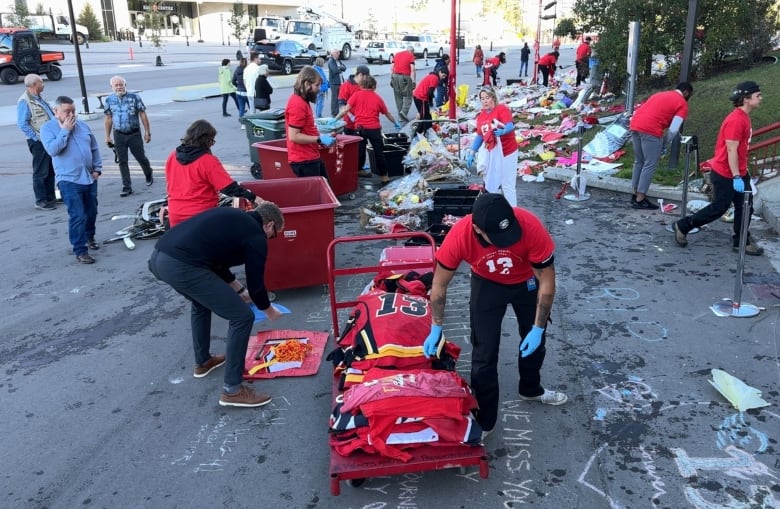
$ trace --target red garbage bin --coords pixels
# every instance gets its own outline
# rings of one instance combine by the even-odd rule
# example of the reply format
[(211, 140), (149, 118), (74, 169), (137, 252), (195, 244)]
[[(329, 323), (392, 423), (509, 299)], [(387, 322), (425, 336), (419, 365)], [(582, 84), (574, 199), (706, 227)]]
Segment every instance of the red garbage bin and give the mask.
[(265, 280), (267, 288), (272, 291), (326, 284), (328, 280), (327, 257), (327, 247), (334, 238), (335, 226), (334, 220), (335, 208), (341, 205), (323, 177), (305, 177), (287, 179), (259, 180), (244, 182), (241, 185), (266, 200), (276, 203), (283, 212), (285, 223), (284, 230), (278, 232), (276, 238), (269, 240), (269, 255), (266, 263)]
[[(350, 200), (354, 198), (354, 194), (358, 187), (358, 161), (360, 137), (347, 135), (337, 135), (335, 144), (330, 147), (320, 146), (319, 150), (321, 159), (325, 165), (329, 183), (336, 196), (349, 195)], [(287, 139), (272, 140), (259, 142), (251, 144), (258, 152), (263, 179), (270, 180), (284, 178), (296, 178), (288, 162)]]

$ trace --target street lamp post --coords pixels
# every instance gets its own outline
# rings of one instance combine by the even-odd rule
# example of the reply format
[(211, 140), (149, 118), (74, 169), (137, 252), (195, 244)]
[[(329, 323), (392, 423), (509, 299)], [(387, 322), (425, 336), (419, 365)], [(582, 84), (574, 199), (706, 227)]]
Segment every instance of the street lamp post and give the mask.
[(220, 27), (221, 33), (222, 43), (223, 47), (225, 45), (224, 30), (224, 17), (223, 13), (220, 13)]
[(196, 1), (196, 11), (198, 23), (198, 28), (199, 36), (198, 43), (203, 43), (201, 24), (199, 8), (200, 2), (199, 0), (197, 3)]

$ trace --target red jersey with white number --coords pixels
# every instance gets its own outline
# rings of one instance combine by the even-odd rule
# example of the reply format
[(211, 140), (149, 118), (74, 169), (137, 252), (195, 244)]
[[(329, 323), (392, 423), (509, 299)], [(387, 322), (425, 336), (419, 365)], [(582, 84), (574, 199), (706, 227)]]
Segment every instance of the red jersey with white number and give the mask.
[(388, 113), (387, 106), (381, 97), (373, 90), (360, 89), (349, 98), (348, 103), (350, 107), (350, 112), (355, 115), (355, 119), (354, 123), (356, 127), (361, 127), (365, 129), (380, 129), (381, 125), (379, 115)]
[[(483, 110), (479, 113), (476, 119), (477, 127), (476, 132), (482, 137), (487, 149), (492, 150), (497, 143), (496, 138), (493, 133), (494, 128), (492, 124), (493, 120), (497, 120), (504, 125), (513, 122), (513, 117), (511, 112), (508, 107), (503, 104), (499, 104), (490, 111)], [(516, 151), (518, 146), (514, 131), (500, 137), (503, 155), (506, 156)]]
[(418, 83), (413, 92), (413, 97), (414, 97), (426, 103), (428, 103), (432, 97), (432, 91), (436, 89), (440, 82), (440, 79), (438, 73), (431, 73), (427, 75)]
[[(311, 106), (307, 101), (297, 94), (292, 94), (289, 99), (285, 110), (285, 120), (287, 127), (294, 127), (299, 129), (304, 134), (319, 137), (319, 132), (316, 126), (313, 112)], [(320, 159), (318, 144), (314, 143), (308, 144), (302, 144), (291, 142), (288, 131), (286, 144), (288, 152), (288, 162), (305, 162)]]
[(539, 264), (548, 260), (553, 256), (555, 247), (552, 239), (541, 221), (530, 211), (515, 207), (513, 209), (522, 231), (521, 240), (507, 248), (498, 248), (492, 245), (484, 246), (472, 227), (472, 215), (469, 214), (455, 224), (446, 236), (436, 255), (437, 261), (446, 268), (454, 271), (463, 260), (470, 265), (474, 273), (488, 280), (505, 285), (517, 284), (529, 280), (533, 275), (532, 264)]
[(680, 92), (676, 90), (671, 90), (657, 93), (652, 95), (639, 107), (631, 118), (630, 125), (630, 130), (661, 138), (664, 130), (669, 127), (674, 117), (679, 115), (683, 120), (687, 117), (688, 111), (688, 103)]
[(733, 178), (728, 162), (728, 155), (726, 145), (726, 140), (738, 141), (737, 155), (740, 175), (745, 176), (747, 172), (747, 154), (752, 135), (752, 124), (749, 116), (745, 111), (740, 108), (735, 108), (724, 120), (721, 125), (716, 143), (714, 156), (710, 161), (713, 171), (724, 177), (729, 178)]
[(415, 56), (410, 52), (405, 50), (398, 53), (394, 56), (393, 63), (392, 73), (401, 74), (411, 76), (411, 68), (415, 61)]

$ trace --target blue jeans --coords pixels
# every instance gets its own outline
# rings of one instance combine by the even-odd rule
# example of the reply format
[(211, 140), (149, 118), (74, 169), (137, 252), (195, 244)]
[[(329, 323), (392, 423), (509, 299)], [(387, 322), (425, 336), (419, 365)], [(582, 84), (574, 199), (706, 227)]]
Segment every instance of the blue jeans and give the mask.
[(35, 196), (36, 204), (43, 204), (55, 201), (55, 178), (53, 166), (51, 158), (46, 151), (41, 141), (34, 141), (28, 138), (27, 141), (28, 147), (33, 157), (33, 170), (32, 174), (33, 186), (33, 191)]
[(322, 92), (318, 93), (315, 105), (315, 118), (322, 118), (322, 113), (324, 105), (325, 98), (327, 94)]
[(236, 94), (237, 105), (239, 113), (239, 117), (244, 117), (245, 113), (247, 113), (247, 109), (249, 104), (247, 96), (245, 95)]
[(524, 76), (528, 77), (528, 60), (524, 60), (526, 61), (521, 61), (519, 75), (520, 77)]
[(476, 72), (478, 78), (481, 75), (483, 66), (475, 64)]
[(87, 239), (94, 239), (97, 210), (97, 196), (98, 186), (96, 181), (89, 185), (80, 184), (64, 181), (60, 181), (58, 185), (69, 216), (68, 226), (69, 230), (69, 240), (73, 248), (73, 252), (76, 256), (87, 253)]
[(196, 364), (203, 364), (210, 358), (211, 326), (212, 313), (228, 321), (226, 352), (226, 366), (223, 383), (228, 386), (240, 385), (243, 379), (244, 362), (250, 335), (254, 322), (254, 313), (231, 287), (214, 272), (206, 268), (194, 266), (176, 259), (155, 249), (148, 263), (149, 269), (156, 278), (166, 283), (191, 302), (191, 318), (192, 340)]

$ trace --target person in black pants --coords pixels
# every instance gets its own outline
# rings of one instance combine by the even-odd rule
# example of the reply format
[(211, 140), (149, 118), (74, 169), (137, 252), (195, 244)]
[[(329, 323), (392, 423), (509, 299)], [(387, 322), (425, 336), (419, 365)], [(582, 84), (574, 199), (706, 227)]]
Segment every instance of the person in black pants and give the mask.
[(436, 255), (437, 263), (430, 295), (433, 321), (430, 334), (424, 343), (424, 352), (427, 357), (435, 356), (440, 346), (448, 286), (461, 262), (469, 264), (471, 271), (470, 320), (472, 352), (471, 386), (480, 407), (475, 417), (483, 430), (483, 440), (494, 428), (497, 421), (499, 404), (498, 361), (500, 343), (502, 339), (502, 321), (508, 305), (512, 306), (518, 322), (519, 345), (517, 367), (519, 376), (518, 399), (550, 405), (561, 405), (568, 400), (564, 393), (545, 389), (541, 384), (540, 372), (546, 353), (546, 328), (555, 296), (554, 243), (542, 222), (528, 210), (512, 207), (502, 194), (484, 193), (475, 200), (473, 211), (455, 224), (445, 238)]
[(433, 106), (435, 92), (441, 81), (448, 78), (448, 69), (439, 69), (438, 71), (429, 73), (418, 83), (413, 92), (413, 98), (415, 106), (418, 111), (418, 120), (420, 120), (416, 128), (417, 133), (423, 133), (433, 124), (429, 121), (432, 120), (431, 110)]
[[(223, 406), (256, 407), (270, 403), (271, 396), (256, 392), (251, 388), (242, 384), (245, 359), (250, 334), (254, 321), (254, 314), (248, 304), (253, 303), (273, 321), (282, 314), (270, 304), (264, 281), (265, 266), (268, 253), (268, 239), (275, 238), (284, 227), (282, 211), (272, 202), (264, 202), (252, 211), (246, 212), (240, 209), (219, 207), (204, 211), (168, 230), (158, 241), (148, 263), (149, 269), (156, 278), (166, 283), (191, 302), (191, 316), (192, 338), (196, 364), (193, 376), (200, 379), (227, 362), (224, 378), (224, 389), (218, 403)], [(226, 356), (210, 354), (212, 312), (229, 321)], [(243, 286), (235, 277), (229, 268), (244, 264), (247, 286)]]

